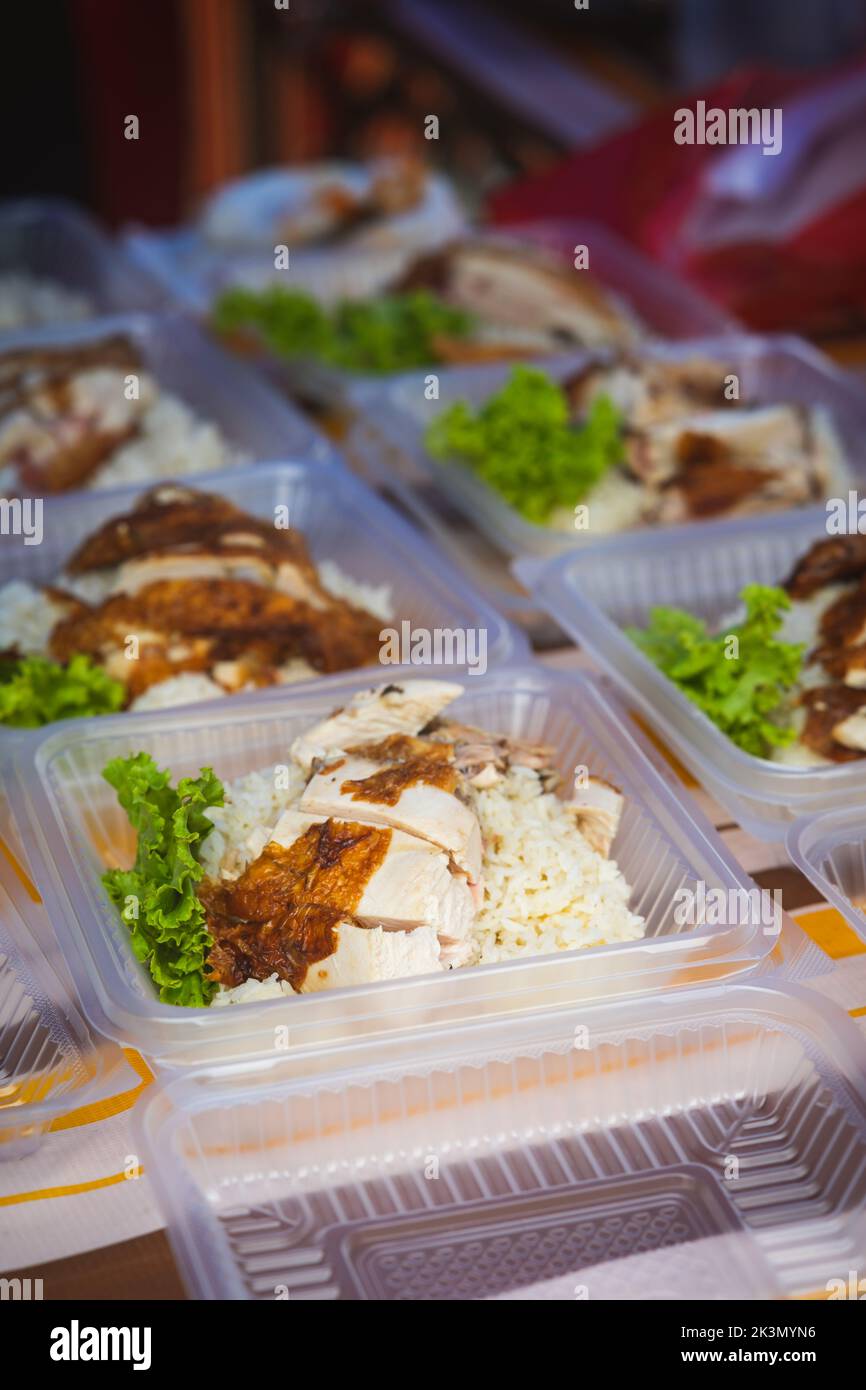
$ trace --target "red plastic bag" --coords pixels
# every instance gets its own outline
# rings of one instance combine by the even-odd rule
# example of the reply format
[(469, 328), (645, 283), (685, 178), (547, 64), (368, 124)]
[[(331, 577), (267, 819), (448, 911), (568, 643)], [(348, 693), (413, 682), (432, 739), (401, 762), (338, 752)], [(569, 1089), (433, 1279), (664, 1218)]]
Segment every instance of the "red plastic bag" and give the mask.
[[(866, 61), (861, 59), (829, 74), (801, 76), (756, 69), (738, 72), (713, 88), (674, 99), (635, 125), (590, 150), (576, 152), (554, 171), (500, 190), (490, 202), (491, 221), (502, 224), (534, 218), (582, 216), (607, 223), (649, 255), (673, 268), (743, 321), (760, 330), (834, 331), (866, 322)], [(742, 174), (744, 146), (675, 143), (675, 111), (694, 107), (699, 99), (709, 108), (782, 110), (780, 155), (765, 155), (756, 147), (749, 147), (747, 191), (730, 196), (733, 152)], [(729, 191), (720, 195), (717, 187), (722, 171)]]

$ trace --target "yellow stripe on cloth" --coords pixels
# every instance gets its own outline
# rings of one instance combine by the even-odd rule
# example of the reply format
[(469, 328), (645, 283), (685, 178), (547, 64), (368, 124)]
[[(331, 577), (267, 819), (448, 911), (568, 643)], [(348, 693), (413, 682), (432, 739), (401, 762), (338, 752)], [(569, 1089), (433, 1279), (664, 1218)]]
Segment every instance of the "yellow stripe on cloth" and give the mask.
[(148, 1065), (140, 1055), (132, 1049), (124, 1048), (124, 1056), (140, 1079), (137, 1085), (123, 1092), (75, 1109), (52, 1122), (49, 1128), (51, 1132), (58, 1132), (106, 1120), (132, 1108), (146, 1088), (153, 1083), (154, 1077)]
[[(0, 1207), (10, 1206), (27, 1202), (76, 1195), (112, 1186), (132, 1179), (125, 1171), (85, 1182), (52, 1188), (39, 1189), (0, 1197)], [(141, 1176), (143, 1169), (140, 1165), (135, 1176)]]
[(33, 901), (41, 904), (41, 898), (35, 886), (20, 861), (7, 843), (0, 837), (0, 850), (7, 859), (16, 875)]
[(836, 909), (828, 906), (819, 906), (814, 908), (794, 909), (791, 914), (802, 930), (834, 960), (866, 952), (866, 945)]

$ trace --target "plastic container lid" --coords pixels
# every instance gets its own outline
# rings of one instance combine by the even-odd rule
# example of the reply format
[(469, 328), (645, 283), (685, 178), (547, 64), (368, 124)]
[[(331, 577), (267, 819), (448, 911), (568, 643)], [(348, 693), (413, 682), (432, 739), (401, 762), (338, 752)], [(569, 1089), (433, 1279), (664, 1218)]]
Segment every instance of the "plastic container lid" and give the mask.
[[(305, 459), (339, 459), (337, 451), (301, 412), (241, 362), (225, 353), (184, 317), (175, 313), (158, 315), (119, 315), (50, 328), (30, 329), (7, 335), (0, 346), (4, 352), (33, 347), (72, 346), (101, 340), (117, 334), (128, 338), (140, 354), (145, 370), (152, 374), (162, 389), (180, 398), (206, 423), (213, 424), (249, 463), (287, 456)], [(203, 474), (187, 473), (181, 477), (194, 485)], [(73, 491), (62, 493), (64, 500), (74, 496)], [(127, 490), (111, 489), (119, 496)]]
[[(95, 314), (113, 314), (125, 311), (154, 310), (166, 302), (167, 297), (162, 286), (119, 248), (89, 217), (73, 204), (57, 200), (23, 200), (3, 203), (0, 207), (0, 274), (21, 273), (84, 296), (91, 302)], [(4, 339), (7, 331), (18, 333), (22, 328), (2, 331)]]
[[(128, 934), (100, 883), (107, 859), (128, 856), (132, 847), (126, 818), (100, 772), (110, 758), (144, 749), (178, 777), (210, 764), (223, 780), (285, 760), (293, 737), (365, 684), (357, 676), (333, 678), (300, 692), (292, 689), (153, 715), (73, 722), (26, 736), (10, 753), (9, 800), (36, 882), (92, 1024), (166, 1066), (197, 1066), (273, 1057), (275, 1026), (289, 1025), (289, 1053), (310, 1068), (337, 1067), (346, 1056), (375, 1055), (382, 1045), (397, 1042), (408, 1056), (462, 1023), (494, 1017), (512, 1019), (562, 1004), (676, 989), (769, 968), (779, 942), (779, 921), (752, 897), (746, 905), (738, 890), (756, 890), (708, 823), (597, 682), (528, 665), (465, 678), (465, 694), (450, 707), (456, 718), (497, 731), (551, 742), (567, 786), (581, 764), (623, 789), (627, 805), (612, 853), (632, 888), (631, 907), (648, 922), (645, 939), (230, 1008), (191, 1010), (161, 1004), (130, 946)], [(720, 925), (689, 926), (674, 917), (677, 889), (700, 889), (723, 889), (733, 906)], [(394, 668), (391, 680), (420, 674)], [(795, 968), (804, 973), (814, 965), (800, 960)], [(12, 894), (17, 884), (5, 873)]]
[(861, 801), (860, 805), (827, 811), (800, 819), (791, 826), (786, 837), (786, 847), (793, 862), (808, 878), (830, 904), (839, 910), (860, 938), (866, 943), (866, 805)]
[(745, 584), (779, 585), (788, 577), (796, 560), (818, 539), (827, 538), (825, 510), (812, 508), (802, 511), (740, 521), (632, 534), (545, 562), (519, 561), (515, 569), (538, 600), (624, 691), (629, 705), (645, 717), (670, 749), (748, 832), (763, 840), (783, 841), (787, 826), (799, 816), (863, 800), (864, 767), (860, 762), (803, 768), (779, 764), (747, 753), (731, 742), (721, 730), (644, 656), (622, 629), (630, 625), (645, 626), (654, 605), (681, 607), (714, 623), (735, 611)]
[(0, 1160), (21, 1157), (34, 1150), (53, 1121), (92, 1098), (97, 1088), (121, 1058), (117, 1048), (93, 1037), (68, 993), (50, 967), (39, 943), (7, 899), (0, 906)]
[[(506, 555), (546, 557), (603, 543), (613, 537), (593, 534), (591, 530), (563, 532), (527, 521), (467, 466), (433, 458), (424, 447), (426, 426), (457, 401), (467, 401), (477, 408), (507, 381), (515, 365), (511, 363), (437, 370), (440, 394), (435, 401), (427, 398), (425, 373), (415, 372), (387, 380), (365, 390), (361, 403), (361, 417), (349, 440), (363, 450), (366, 425), (369, 451), (391, 449), (401, 460), (401, 470), (440, 488), (457, 509)], [(719, 360), (739, 378), (742, 399), (764, 404), (824, 405), (830, 412), (843, 447), (856, 471), (866, 427), (866, 395), (855, 381), (806, 344), (792, 337), (765, 338), (741, 334), (683, 344), (652, 344), (639, 348), (640, 355), (652, 361), (686, 362), (700, 355)], [(536, 363), (557, 380), (564, 381), (602, 354), (579, 352)], [(719, 522), (687, 523), (704, 529)]]
[[(545, 249), (573, 263), (576, 246), (588, 246), (590, 264), (587, 272), (633, 309), (650, 334), (675, 339), (737, 331), (737, 322), (665, 269), (650, 262), (603, 225), (586, 221), (553, 220), (510, 225), (507, 229), (483, 229), (478, 238)], [(260, 286), (275, 279), (272, 257), (251, 273), (250, 267), (228, 257), (202, 254), (199, 237), (187, 230), (168, 233), (135, 232), (126, 239), (129, 250), (180, 305), (206, 316), (216, 295), (242, 280)], [(376, 260), (366, 279), (364, 263), (354, 254), (339, 259), (321, 258), (314, 270), (298, 256), (281, 276), (287, 288), (303, 289), (327, 301), (348, 293), (355, 298), (374, 292), (381, 281), (381, 264)], [(272, 367), (293, 390), (328, 405), (361, 405), (368, 391), (376, 391), (387, 377), (340, 372), (312, 362), (291, 362), (271, 356)]]
[(863, 1270), (866, 1242), (866, 1041), (842, 1012), (805, 990), (740, 985), (682, 992), (668, 998), (571, 1009), (452, 1033), (427, 1055), (318, 1078), (287, 1077), (279, 1061), (256, 1073), (227, 1071), (172, 1079), (155, 1090), (136, 1117), (140, 1141), (180, 1269), (192, 1295), (201, 1298), (292, 1300), (761, 1299), (849, 1292), (849, 1270)]

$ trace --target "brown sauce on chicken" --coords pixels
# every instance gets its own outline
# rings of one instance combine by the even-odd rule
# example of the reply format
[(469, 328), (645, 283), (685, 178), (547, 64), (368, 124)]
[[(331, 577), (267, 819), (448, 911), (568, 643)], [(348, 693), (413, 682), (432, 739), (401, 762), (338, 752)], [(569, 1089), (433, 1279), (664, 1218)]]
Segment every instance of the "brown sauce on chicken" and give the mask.
[(62, 393), (70, 378), (83, 372), (101, 368), (109, 368), (128, 373), (138, 371), (142, 365), (140, 354), (130, 340), (119, 334), (96, 342), (67, 346), (14, 349), (0, 354), (0, 413), (4, 414), (17, 407), (25, 406), (37, 392), (47, 392), (54, 395), (56, 405), (62, 409), (67, 398)]
[(265, 979), (275, 972), (300, 990), (310, 966), (332, 954), (336, 948), (335, 930), (341, 921), (352, 918), (367, 884), (384, 861), (394, 832), (353, 822), (326, 821), (310, 827), (289, 846), (269, 844), (234, 883), (203, 883), (199, 895), (206, 909), (207, 926), (216, 941), (207, 961), (212, 978), (229, 987), (247, 978)]
[(347, 751), (355, 755), (375, 762), (390, 763), (400, 762), (412, 758), (425, 757), (434, 762), (447, 763), (453, 761), (453, 746), (445, 742), (434, 743), (419, 737), (399, 733), (395, 733), (376, 741), (352, 745)]
[(853, 534), (831, 538), (818, 542), (799, 560), (784, 586), (792, 598), (799, 600), (808, 598), (827, 585), (859, 578), (866, 569), (866, 535)]
[(431, 743), (422, 739), (396, 734), (377, 742), (359, 745), (350, 751), (372, 761), (381, 761), (384, 765), (381, 770), (362, 779), (348, 779), (341, 784), (340, 794), (350, 794), (352, 800), (392, 806), (397, 805), (404, 791), (413, 785), (426, 785), (436, 787), (450, 793), (456, 792), (459, 782), (459, 774), (453, 762), (453, 746), (445, 743)]
[(866, 638), (866, 585), (861, 584), (846, 594), (842, 594), (822, 615), (819, 626), (820, 638), (819, 659), (823, 659), (823, 652), (836, 652), (846, 646), (859, 646)]
[(836, 740), (834, 732), (838, 725), (866, 705), (866, 690), (839, 684), (813, 688), (804, 692), (801, 701), (807, 712), (806, 723), (801, 737), (804, 744), (815, 753), (837, 763), (858, 760), (864, 756), (863, 751), (847, 747)]
[(278, 978), (288, 981), (296, 992), (300, 990), (311, 966), (333, 954), (336, 947), (336, 929), (346, 916), (338, 909), (312, 904), (289, 904), (274, 918), (265, 922), (239, 922), (221, 918), (213, 905), (208, 911), (208, 927), (216, 941), (208, 956), (208, 977), (229, 988), (241, 984), (247, 979), (265, 980), (276, 972)]
[(111, 518), (77, 548), (67, 566), (69, 573), (76, 574), (121, 564), (131, 559), (175, 553), (181, 546), (195, 553), (254, 554), (277, 563), (289, 560), (299, 565), (309, 577), (314, 578), (314, 570), (303, 538), (298, 532), (249, 515), (221, 496), (199, 492), (172, 483), (149, 491), (129, 513)]
[(726, 450), (720, 441), (711, 437), (687, 433), (682, 436), (678, 449), (681, 466), (673, 484), (681, 493), (689, 513), (696, 517), (706, 517), (728, 511), (752, 495), (761, 491), (775, 475), (767, 470), (740, 466), (726, 458)]

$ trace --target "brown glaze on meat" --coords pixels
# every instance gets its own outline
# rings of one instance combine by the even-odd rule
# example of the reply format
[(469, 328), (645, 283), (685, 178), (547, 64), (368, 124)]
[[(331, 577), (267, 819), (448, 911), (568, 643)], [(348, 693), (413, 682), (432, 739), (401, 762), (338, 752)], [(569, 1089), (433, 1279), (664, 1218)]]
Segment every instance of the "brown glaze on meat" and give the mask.
[(351, 920), (367, 884), (386, 858), (393, 831), (355, 823), (327, 820), (311, 827), (287, 848), (271, 843), (234, 883), (203, 883), (199, 896), (206, 909), (207, 925), (216, 942), (207, 960), (212, 978), (225, 985), (235, 985), (247, 978), (266, 979), (275, 972), (299, 990), (311, 965), (333, 954), (336, 947), (335, 930), (341, 921)]
[(17, 468), (24, 489), (50, 494), (65, 491), (86, 481), (116, 449), (134, 437), (138, 430), (137, 420), (108, 431), (76, 419), (72, 383), (82, 373), (104, 368), (126, 374), (140, 370), (141, 358), (132, 344), (125, 338), (117, 336), (97, 342), (64, 347), (17, 350), (0, 354), (0, 419), (19, 413), (29, 416), (35, 433), (43, 437), (55, 435), (55, 446), (47, 456), (36, 459), (23, 441), (18, 449), (9, 444), (4, 452), (4, 463)]
[(266, 922), (236, 922), (221, 916), (213, 902), (209, 907), (206, 901), (208, 927), (215, 940), (207, 961), (209, 978), (227, 987), (239, 985), (249, 978), (263, 980), (276, 973), (280, 979), (288, 981), (295, 990), (301, 990), (311, 966), (333, 954), (336, 948), (336, 929), (346, 916), (338, 910), (319, 904), (290, 904), (275, 918)]
[(222, 656), (230, 650), (222, 643), (229, 638), (230, 644), (257, 639), (271, 645), (278, 664), (293, 657), (305, 658), (316, 670), (328, 673), (352, 667), (372, 664), (378, 659), (380, 621), (371, 615), (338, 602), (324, 612), (285, 593), (242, 579), (190, 579), (161, 581), (147, 586), (136, 596), (144, 625), (175, 633), (213, 637), (215, 650)]
[(393, 763), (405, 761), (411, 758), (425, 757), (434, 762), (453, 762), (453, 746), (444, 742), (433, 743), (422, 738), (395, 732), (377, 741), (351, 745), (346, 751), (374, 762)]
[(133, 343), (122, 335), (115, 335), (96, 342), (65, 346), (16, 349), (0, 353), (0, 415), (27, 405), (35, 393), (47, 391), (53, 394), (58, 408), (63, 410), (68, 404), (68, 394), (63, 394), (70, 378), (82, 372), (102, 368), (116, 369), (125, 373), (136, 372), (142, 368), (142, 360)]
[(138, 424), (133, 424), (122, 429), (89, 432), (76, 443), (55, 450), (48, 461), (36, 462), (25, 455), (9, 458), (10, 465), (17, 466), (22, 486), (27, 490), (53, 494), (69, 490), (84, 482), (121, 446), (135, 437), (138, 432)]
[(135, 596), (117, 595), (92, 608), (82, 604), (55, 626), (49, 648), (56, 660), (67, 661), (78, 651), (104, 661), (125, 650), (129, 636), (139, 638), (139, 656), (111, 669), (134, 696), (168, 676), (185, 672), (206, 672), (217, 662), (242, 661), (249, 683), (262, 686), (278, 680), (278, 668), (294, 658), (304, 658), (317, 670), (328, 673), (377, 661), (380, 621), (337, 600), (325, 613), (278, 590), (241, 579), (162, 580), (144, 587)]
[(244, 920), (266, 921), (284, 908), (288, 902), (314, 901), (338, 908), (350, 915), (357, 908), (366, 886), (385, 859), (393, 834), (391, 830), (353, 822), (326, 820), (311, 826), (288, 847), (271, 843), (231, 887), (229, 897), (231, 915)]
[(840, 763), (857, 760), (864, 756), (864, 752), (846, 747), (835, 739), (834, 731), (839, 724), (866, 705), (866, 689), (857, 689), (843, 685), (829, 685), (808, 690), (801, 696), (801, 703), (807, 710), (806, 723), (801, 737), (802, 741), (809, 749), (833, 762)]
[(762, 491), (775, 475), (767, 470), (744, 467), (721, 459), (715, 463), (707, 459), (689, 463), (677, 477), (675, 486), (682, 495), (689, 513), (695, 517), (708, 517), (729, 511), (750, 497)]
[(784, 586), (793, 599), (803, 600), (809, 597), (827, 585), (859, 578), (866, 570), (866, 535), (853, 534), (831, 538), (815, 543), (806, 554), (799, 560)]
[(170, 553), (253, 554), (278, 564), (288, 560), (300, 566), (314, 580), (315, 572), (302, 536), (293, 529), (276, 527), (273, 523), (249, 515), (223, 497), (171, 484), (156, 487), (144, 494), (130, 512), (112, 518), (81, 544), (67, 565), (68, 573), (77, 574), (121, 564), (131, 559)]
[(835, 652), (842, 648), (856, 646), (866, 640), (866, 584), (862, 583), (843, 594), (831, 604), (821, 616), (819, 627), (820, 640), (818, 654), (819, 659), (824, 660), (823, 651)]
[[(118, 583), (129, 587), (92, 606), (72, 599), (49, 639), (51, 655), (64, 662), (80, 651), (101, 662), (136, 697), (157, 682), (182, 673), (212, 673), (227, 690), (278, 684), (282, 667), (296, 659), (306, 661), (316, 672), (329, 673), (378, 662), (381, 620), (324, 590), (301, 533), (246, 514), (226, 499), (172, 483), (153, 487), (129, 513), (111, 519), (79, 546), (67, 568), (73, 575), (125, 566)], [(139, 657), (124, 660), (130, 636), (138, 639)]]
[(854, 687), (866, 685), (866, 645), (856, 645), (838, 649), (826, 648), (818, 649), (813, 659), (819, 660), (824, 669), (833, 679)]
[[(457, 791), (460, 779), (452, 760), (453, 750), (447, 745), (424, 744), (424, 751), (387, 764), (380, 771), (360, 779), (348, 779), (341, 784), (340, 794), (350, 794), (352, 800), (392, 806), (396, 806), (404, 792), (410, 787), (418, 785), (432, 786), (452, 794)], [(385, 739), (377, 748), (390, 743), (392, 739)], [(445, 757), (439, 752), (445, 748)], [(424, 740), (411, 740), (418, 743)]]

